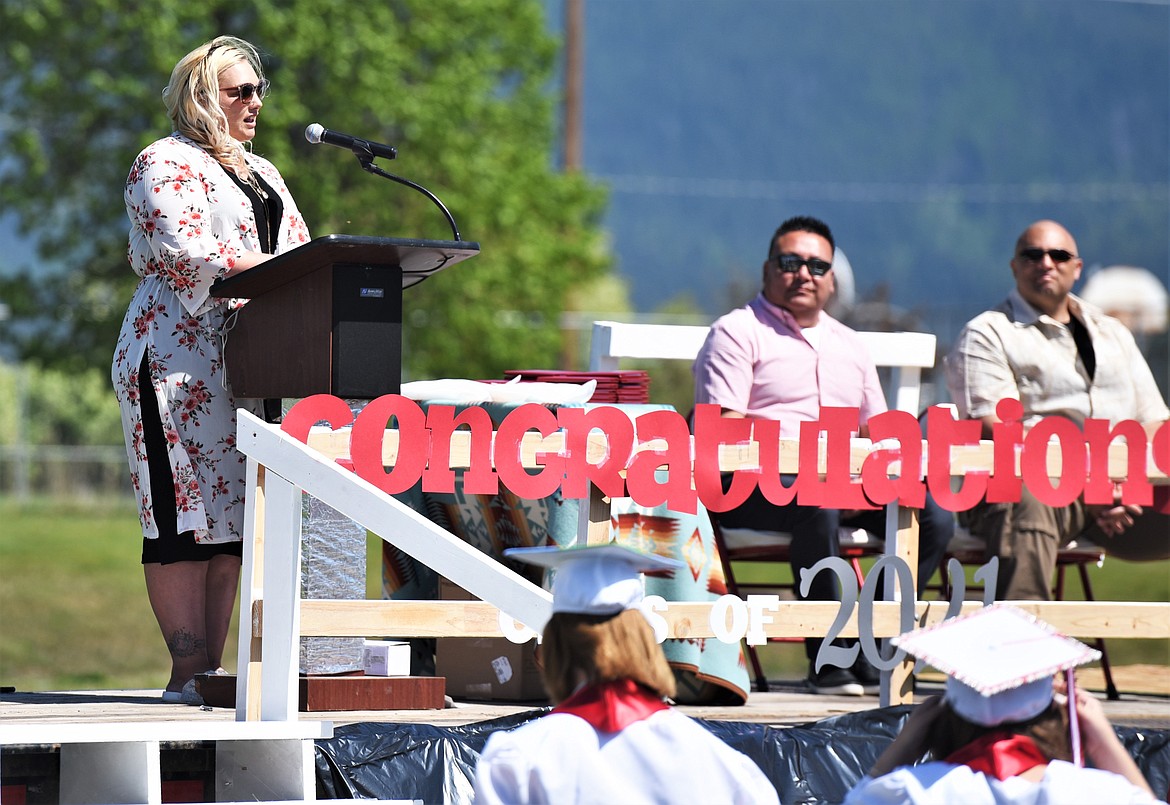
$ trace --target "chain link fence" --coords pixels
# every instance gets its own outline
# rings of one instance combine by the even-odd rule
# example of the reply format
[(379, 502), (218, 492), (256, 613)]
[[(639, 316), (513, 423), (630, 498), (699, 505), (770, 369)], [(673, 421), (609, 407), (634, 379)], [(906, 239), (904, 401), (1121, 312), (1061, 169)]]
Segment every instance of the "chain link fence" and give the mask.
[(119, 498), (131, 500), (133, 496), (125, 448), (120, 446), (0, 445), (0, 495), (8, 499), (22, 500), (34, 497), (81, 499), (102, 499)]

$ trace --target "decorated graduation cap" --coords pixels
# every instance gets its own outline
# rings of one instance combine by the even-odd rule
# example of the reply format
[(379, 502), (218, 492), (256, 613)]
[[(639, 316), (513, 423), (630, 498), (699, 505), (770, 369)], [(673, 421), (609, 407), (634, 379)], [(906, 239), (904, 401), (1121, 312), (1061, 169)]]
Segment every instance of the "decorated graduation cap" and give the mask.
[(503, 554), (507, 557), (556, 571), (553, 581), (553, 613), (613, 615), (627, 609), (638, 608), (645, 594), (641, 573), (671, 573), (684, 563), (670, 558), (644, 553), (613, 543), (603, 545), (562, 548), (556, 546), (506, 549)]
[(1049, 625), (1017, 607), (996, 603), (969, 615), (946, 620), (933, 626), (906, 633), (892, 640), (894, 644), (947, 674), (946, 699), (956, 713), (969, 721), (989, 727), (1005, 723), (1026, 721), (1042, 713), (1053, 699), (1053, 675), (1100, 658), (1099, 652), (1074, 639), (1059, 634)]

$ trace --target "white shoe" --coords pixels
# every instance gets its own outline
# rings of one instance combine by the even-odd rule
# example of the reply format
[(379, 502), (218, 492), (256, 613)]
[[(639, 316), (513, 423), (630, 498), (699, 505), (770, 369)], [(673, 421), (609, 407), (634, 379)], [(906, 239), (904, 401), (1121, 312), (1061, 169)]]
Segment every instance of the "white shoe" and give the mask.
[[(160, 699), (165, 703), (182, 703), (190, 705), (204, 705), (204, 700), (196, 689), (196, 683), (194, 677), (184, 685), (183, 690), (178, 692), (174, 691), (164, 690)], [(208, 675), (224, 676), (228, 675), (227, 671), (221, 667), (204, 672)]]
[(198, 692), (196, 688), (196, 681), (193, 677), (184, 686), (180, 696), (181, 703), (193, 706), (200, 706), (204, 704), (204, 700)]

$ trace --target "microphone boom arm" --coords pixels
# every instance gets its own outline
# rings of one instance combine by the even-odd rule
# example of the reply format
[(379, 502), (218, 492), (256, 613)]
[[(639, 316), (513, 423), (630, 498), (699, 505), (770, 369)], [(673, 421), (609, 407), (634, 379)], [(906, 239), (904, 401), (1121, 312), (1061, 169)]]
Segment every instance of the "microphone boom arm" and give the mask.
[(364, 170), (371, 173), (412, 188), (425, 195), (442, 211), (452, 231), (454, 242), (462, 241), (455, 220), (447, 208), (437, 196), (422, 186), (408, 179), (388, 173), (373, 163), (374, 155), (367, 149), (354, 142), (352, 150)]

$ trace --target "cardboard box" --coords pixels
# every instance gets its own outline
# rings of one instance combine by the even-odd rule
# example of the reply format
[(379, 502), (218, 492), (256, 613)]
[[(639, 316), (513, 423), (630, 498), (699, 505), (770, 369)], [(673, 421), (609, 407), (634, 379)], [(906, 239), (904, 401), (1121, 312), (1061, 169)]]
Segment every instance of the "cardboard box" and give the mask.
[(466, 590), (454, 583), (444, 577), (440, 576), (438, 582), (438, 598), (441, 600), (480, 600)]
[(445, 678), (447, 693), (454, 699), (489, 701), (548, 701), (541, 679), (535, 656), (535, 640), (519, 646), (503, 638), (441, 638), (437, 640), (436, 674)]
[(409, 643), (404, 641), (390, 641), (364, 640), (363, 645), (362, 665), (364, 674), (370, 676), (408, 676), (410, 672), (411, 649)]
[[(436, 675), (445, 677), (447, 694), (456, 699), (487, 701), (547, 701), (536, 658), (536, 641), (532, 640), (524, 644), (515, 644), (505, 638), (452, 638), (438, 638), (436, 652)], [(478, 600), (465, 590), (440, 577), (439, 598), (445, 600)]]

